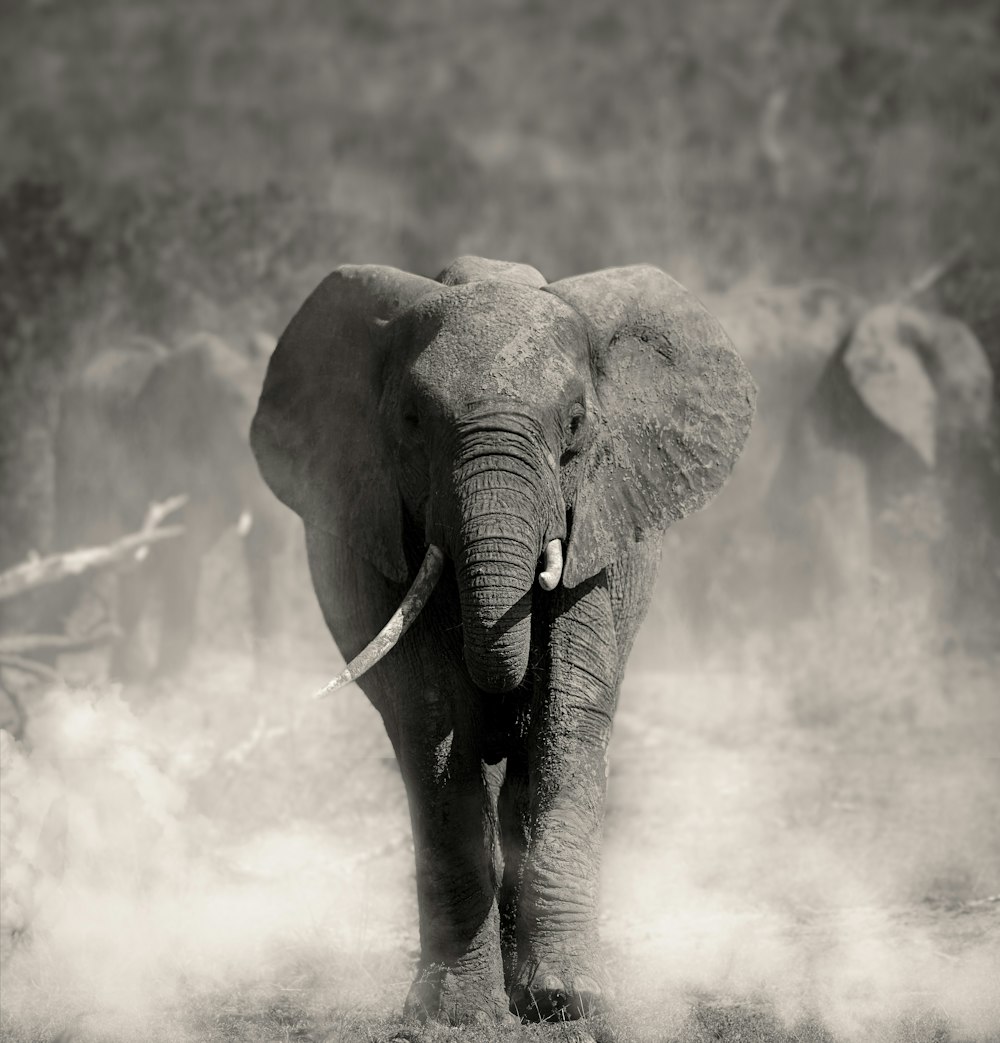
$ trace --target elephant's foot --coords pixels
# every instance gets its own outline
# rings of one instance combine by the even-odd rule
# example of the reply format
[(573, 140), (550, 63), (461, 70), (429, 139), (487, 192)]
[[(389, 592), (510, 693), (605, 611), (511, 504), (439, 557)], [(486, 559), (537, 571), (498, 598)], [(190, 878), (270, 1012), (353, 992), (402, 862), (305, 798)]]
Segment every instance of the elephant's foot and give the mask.
[(509, 1019), (508, 1000), (499, 974), (463, 968), (455, 968), (440, 964), (431, 964), (419, 972), (409, 990), (404, 1009), (405, 1015), (420, 1022), (435, 1021), (452, 1025), (496, 1022)]
[(533, 958), (521, 962), (510, 991), (510, 1010), (526, 1021), (571, 1021), (607, 1012), (611, 1002), (610, 991), (603, 973), (597, 970), (592, 961), (585, 958), (577, 959)]

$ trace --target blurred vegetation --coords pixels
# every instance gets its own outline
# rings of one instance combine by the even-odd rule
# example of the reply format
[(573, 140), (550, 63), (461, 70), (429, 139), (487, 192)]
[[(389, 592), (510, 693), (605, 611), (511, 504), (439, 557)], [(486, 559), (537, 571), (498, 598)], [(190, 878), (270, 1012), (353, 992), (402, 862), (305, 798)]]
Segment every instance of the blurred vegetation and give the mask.
[(44, 469), (36, 466), (45, 453), (45, 434), (52, 423), (46, 389), (54, 367), (65, 357), (62, 348), (73, 336), (73, 319), (84, 270), (90, 254), (90, 240), (71, 224), (62, 209), (62, 194), (57, 187), (24, 181), (15, 183), (0, 199), (0, 364), (0, 490), (4, 510), (0, 511), (0, 564), (20, 556), (46, 535), (35, 531), (51, 496)]
[(199, 327), (238, 339), (261, 327), (278, 333), (303, 294), (327, 269), (342, 262), (382, 262), (432, 274), (461, 252), (527, 260), (553, 278), (597, 267), (646, 260), (662, 265), (699, 289), (719, 292), (741, 283), (836, 277), (875, 298), (893, 292), (967, 236), (974, 243), (969, 259), (937, 288), (943, 304), (975, 327), (998, 360), (1000, 249), (1000, 12), (994, 0), (739, 0), (561, 4), (532, 0), (461, 6), (446, 0), (383, 7), (356, 0), (184, 5), (112, 0), (73, 5), (50, 0), (11, 0), (0, 9), (0, 305), (4, 331), (0, 400), (1, 564), (46, 544), (46, 440), (53, 393), (78, 359), (113, 338), (137, 331), (170, 340)]

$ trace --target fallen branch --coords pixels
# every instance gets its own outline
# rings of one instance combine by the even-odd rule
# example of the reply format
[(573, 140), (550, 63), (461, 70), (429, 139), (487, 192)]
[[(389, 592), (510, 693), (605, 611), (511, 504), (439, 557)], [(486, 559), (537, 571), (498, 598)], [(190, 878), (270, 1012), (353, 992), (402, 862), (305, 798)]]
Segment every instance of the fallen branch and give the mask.
[(188, 495), (178, 495), (161, 502), (152, 502), (149, 507), (140, 532), (147, 532), (159, 527), (165, 519), (185, 505), (188, 500)]
[(105, 625), (85, 635), (73, 636), (42, 634), (26, 634), (0, 638), (0, 657), (7, 656), (19, 657), (44, 652), (53, 652), (64, 653), (82, 651), (110, 642), (121, 635), (117, 627)]
[(63, 679), (60, 673), (52, 667), (34, 660), (14, 655), (0, 654), (0, 668), (11, 668), (56, 683), (63, 683)]
[(140, 560), (148, 554), (148, 548), (151, 544), (182, 535), (183, 526), (161, 526), (162, 521), (186, 502), (187, 497), (179, 496), (158, 504), (151, 505), (142, 529), (138, 532), (124, 536), (108, 545), (81, 549), (30, 560), (0, 573), (0, 600), (4, 600), (37, 588), (88, 572), (122, 564), (132, 559)]

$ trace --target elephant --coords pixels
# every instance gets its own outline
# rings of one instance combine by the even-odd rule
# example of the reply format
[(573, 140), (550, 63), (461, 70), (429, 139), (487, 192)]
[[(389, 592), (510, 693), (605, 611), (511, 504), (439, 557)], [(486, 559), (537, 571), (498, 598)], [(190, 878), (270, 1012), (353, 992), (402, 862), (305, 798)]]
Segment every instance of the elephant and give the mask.
[(724, 483), (750, 431), (756, 387), (720, 325), (691, 293), (655, 267), (633, 265), (548, 282), (530, 265), (463, 256), (432, 279), (377, 265), (340, 266), (313, 291), (282, 335), (270, 362), (250, 437), (262, 475), (279, 499), (303, 518), (312, 583), (330, 633), (350, 665), (324, 692), (355, 679), (383, 719), (407, 792), (415, 851), (421, 958), (404, 1008), (410, 1017), (455, 1023), (512, 1013), (528, 1020), (577, 1019), (609, 1008), (610, 992), (597, 945), (598, 877), (610, 731), (628, 653), (652, 590), (665, 528), (705, 504)]
[(780, 592), (792, 612), (815, 611), (821, 606), (868, 597), (874, 576), (893, 599), (908, 598), (919, 611), (956, 622), (965, 613), (995, 615), (1000, 545), (1000, 420), (994, 399), (994, 377), (988, 358), (972, 331), (955, 319), (898, 301), (870, 308), (842, 340), (792, 424), (785, 452), (767, 492), (769, 515), (785, 561)]
[[(119, 634), (112, 647), (108, 673), (119, 680), (141, 680), (149, 671), (136, 636), (154, 590), (162, 598), (155, 672), (166, 676), (184, 668), (194, 639), (198, 590), (204, 556), (225, 530), (242, 519), (244, 557), (248, 571), (253, 639), (258, 646), (273, 631), (273, 560), (287, 539), (287, 525), (260, 476), (246, 440), (269, 350), (264, 335), (251, 342), (249, 354), (242, 354), (214, 335), (201, 333), (172, 349), (145, 337), (97, 352), (62, 390), (54, 442), (55, 543), (58, 551), (106, 543), (139, 528), (151, 503), (185, 495), (188, 502), (169, 520), (183, 525), (182, 536), (154, 545), (142, 566), (116, 577), (114, 597)], [(61, 585), (47, 611), (50, 616), (69, 616), (83, 594), (79, 583)]]

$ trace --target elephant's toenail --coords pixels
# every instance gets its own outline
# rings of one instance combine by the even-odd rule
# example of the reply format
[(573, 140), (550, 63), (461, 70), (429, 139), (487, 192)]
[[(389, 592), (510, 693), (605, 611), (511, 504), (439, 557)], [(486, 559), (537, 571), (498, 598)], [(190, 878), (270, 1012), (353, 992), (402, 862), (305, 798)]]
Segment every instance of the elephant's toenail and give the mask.
[(553, 973), (545, 974), (541, 981), (535, 986), (551, 994), (564, 992), (564, 985), (561, 979)]

